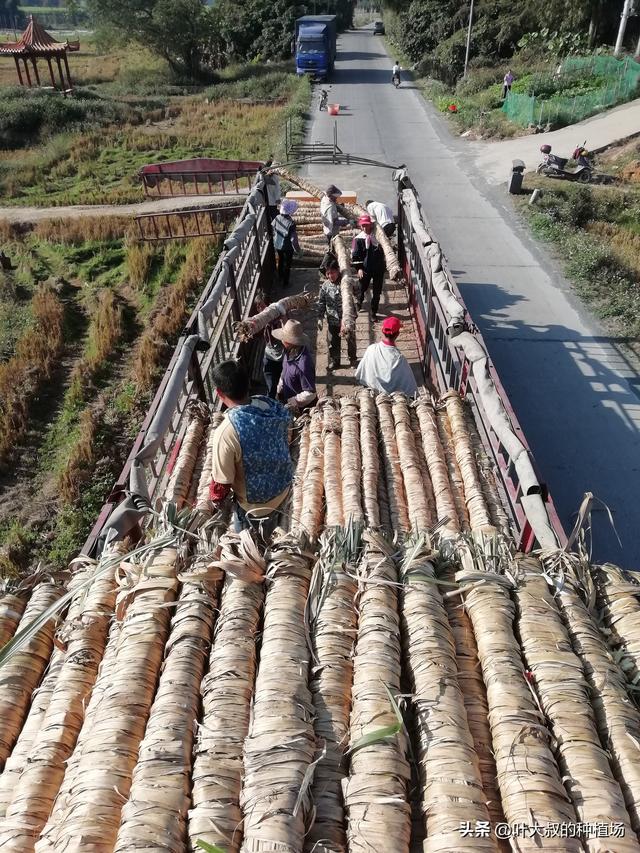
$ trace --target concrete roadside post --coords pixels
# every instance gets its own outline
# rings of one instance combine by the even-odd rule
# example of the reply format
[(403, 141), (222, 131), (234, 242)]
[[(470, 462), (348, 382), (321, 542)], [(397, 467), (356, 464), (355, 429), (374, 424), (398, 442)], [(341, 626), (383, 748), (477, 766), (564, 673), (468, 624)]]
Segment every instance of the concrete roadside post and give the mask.
[(507, 184), (508, 184), (508, 192), (511, 194), (518, 194), (522, 191), (523, 178), (523, 174), (526, 167), (524, 162), (520, 159), (513, 159), (512, 165)]

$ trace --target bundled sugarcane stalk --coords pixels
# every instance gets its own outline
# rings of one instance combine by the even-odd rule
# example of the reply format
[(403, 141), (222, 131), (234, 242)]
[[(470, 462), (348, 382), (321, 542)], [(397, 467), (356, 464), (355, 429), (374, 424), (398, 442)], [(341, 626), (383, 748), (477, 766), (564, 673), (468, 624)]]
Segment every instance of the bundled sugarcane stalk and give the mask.
[(409, 411), (409, 426), (412, 433), (414, 443), (417, 462), (422, 480), (431, 526), (435, 526), (437, 522), (437, 512), (434, 492), (421, 438), (421, 433), (419, 421), (415, 407), (411, 405)]
[(324, 466), (323, 481), (326, 503), (326, 509), (325, 524), (327, 528), (343, 527), (344, 523), (341, 474), (341, 421), (337, 403), (332, 397), (326, 397), (319, 402), (318, 407), (323, 412), (323, 460)]
[(99, 665), (105, 650), (109, 625), (114, 611), (116, 596), (116, 573), (124, 547), (118, 542), (112, 549), (107, 549), (100, 563), (81, 557), (83, 563), (93, 565), (95, 576), (83, 599), (81, 611), (73, 620), (66, 620), (64, 628), (65, 656), (42, 722), (0, 827), (0, 843), (7, 851), (31, 851), (51, 812), (66, 770), (66, 763), (73, 752), (82, 725), (85, 707), (95, 683)]
[(324, 514), (323, 499), (324, 479), (323, 412), (317, 405), (313, 410), (311, 417), (310, 430), (310, 440), (305, 469), (302, 508), (298, 522), (295, 516), (292, 531), (297, 535), (304, 533), (312, 540), (316, 539), (323, 524)]
[(598, 608), (602, 613), (608, 634), (609, 644), (613, 648), (614, 655), (628, 682), (633, 696), (640, 687), (640, 585), (630, 580), (618, 567), (611, 564), (592, 566), (591, 573), (595, 581)]
[(578, 556), (564, 551), (543, 553), (543, 566), (548, 577), (553, 579), (555, 596), (561, 610), (574, 650), (580, 659), (590, 687), (591, 699), (601, 741), (609, 753), (614, 774), (621, 787), (634, 832), (640, 835), (640, 764), (638, 757), (640, 738), (640, 713), (627, 694), (623, 676), (616, 664), (597, 625), (597, 616), (584, 602), (591, 582), (587, 571)]
[(466, 505), (464, 483), (456, 457), (451, 426), (446, 409), (437, 408), (435, 414), (440, 440), (446, 462), (451, 491), (461, 531), (470, 531), (469, 517)]
[(464, 412), (466, 420), (466, 427), (469, 434), (480, 477), (483, 496), (490, 516), (491, 524), (500, 532), (507, 537), (511, 537), (511, 528), (509, 518), (504, 508), (504, 503), (500, 496), (496, 479), (495, 465), (488, 456), (479, 435), (470, 406), (464, 406)]
[[(597, 824), (616, 823), (624, 827), (624, 834), (616, 842), (616, 853), (627, 851), (640, 851), (640, 845), (632, 831), (620, 786), (613, 776), (607, 755), (600, 742), (590, 701), (590, 688), (582, 669), (581, 661), (572, 649), (570, 639), (542, 572), (542, 568), (537, 558), (523, 557), (518, 560), (517, 584), (515, 594), (518, 611), (518, 629), (525, 661), (531, 674), (535, 691), (552, 730), (556, 752), (568, 792), (581, 822)], [(587, 837), (584, 842), (587, 850), (596, 853), (602, 849), (601, 838)]]
[(464, 699), (459, 683), (454, 639), (436, 580), (433, 557), (424, 537), (419, 537), (407, 544), (401, 568), (401, 619), (404, 650), (411, 682), (418, 740), (418, 761), (421, 781), (420, 804), (425, 825), (426, 837), (423, 846), (424, 853), (442, 853), (453, 850), (496, 851), (494, 835), (484, 838), (460, 836), (460, 825), (469, 821), (473, 827), (479, 822), (488, 822), (490, 818), (478, 760), (468, 722)]
[(435, 412), (432, 405), (428, 399), (421, 397), (416, 401), (415, 406), (420, 429), (423, 450), (432, 485), (437, 516), (437, 520), (443, 525), (443, 529), (449, 533), (454, 535), (460, 532), (460, 526), (448, 474), (447, 462), (440, 440)]
[[(380, 225), (376, 221), (375, 226), (375, 236), (383, 249), (388, 275), (392, 280), (403, 280), (403, 273), (395, 253), (389, 239)], [(276, 167), (271, 171), (310, 194), (314, 198), (322, 198), (325, 194), (322, 190), (305, 179), (293, 173), (282, 167)], [(366, 210), (358, 204), (352, 205), (338, 205), (338, 211), (344, 216), (351, 220), (356, 219), (360, 216), (367, 214)]]
[(244, 822), (244, 838), (241, 850), (250, 853), (265, 850), (278, 850), (284, 853), (300, 853), (312, 814), (310, 790), (316, 744), (312, 721), (313, 710), (308, 683), (309, 653), (306, 634), (305, 615), (313, 555), (304, 551), (298, 538), (280, 532), (267, 553), (267, 572), (268, 590), (265, 602), (260, 664), (257, 676), (252, 721), (244, 749), (244, 782), (241, 799)]
[(398, 456), (401, 461), (401, 473), (404, 483), (404, 492), (406, 496), (408, 514), (411, 531), (417, 534), (427, 531), (433, 527), (435, 522), (431, 507), (428, 502), (419, 459), (416, 447), (415, 435), (411, 426), (409, 402), (405, 395), (397, 393), (391, 396), (391, 406), (394, 424)]
[(187, 412), (188, 422), (187, 426), (166, 491), (166, 500), (175, 503), (179, 510), (185, 503), (199, 455), (209, 417), (208, 407), (204, 402), (194, 400), (189, 403)]
[(26, 607), (31, 587), (25, 584), (18, 583), (14, 584), (11, 580), (5, 580), (0, 585), (2, 592), (0, 599), (0, 648), (6, 644), (14, 634)]
[(249, 730), (251, 702), (254, 686), (256, 662), (256, 636), (264, 597), (263, 582), (265, 561), (248, 530), (238, 534), (229, 533), (221, 539), (221, 553), (212, 566), (224, 572), (225, 578), (209, 661), (209, 667), (201, 688), (203, 713), (196, 740), (193, 773), (192, 808), (188, 816), (189, 850), (197, 850), (198, 840), (213, 845), (228, 853), (238, 853), (242, 838), (242, 814), (240, 808), (243, 744)]
[[(178, 583), (177, 573), (185, 552), (179, 532), (170, 524), (165, 532), (160, 521), (156, 540), (151, 542), (138, 582), (131, 594), (131, 599), (119, 637), (111, 680), (104, 691), (94, 717), (91, 734), (86, 736), (75, 770), (74, 786), (61, 817), (55, 848), (66, 849), (77, 838), (82, 838), (87, 848), (99, 853), (112, 853), (116, 840), (122, 806), (129, 794), (132, 776), (154, 695), (170, 624), (171, 612), (168, 606), (175, 601)], [(170, 534), (173, 543), (166, 544)]]
[(378, 414), (382, 456), (385, 471), (391, 518), (391, 529), (401, 536), (406, 535), (409, 531), (411, 526), (408, 513), (406, 496), (401, 469), (392, 410), (392, 402), (390, 396), (385, 394), (377, 394), (375, 401)]
[(297, 442), (297, 457), (295, 465), (291, 499), (290, 516), (290, 529), (295, 528), (300, 522), (303, 504), (303, 499), (305, 488), (305, 477), (311, 439), (310, 422), (306, 417), (303, 422), (297, 421), (300, 426), (300, 430)]
[(340, 398), (340, 412), (342, 436), (341, 449), (341, 482), (344, 520), (346, 526), (351, 522), (362, 527), (364, 523), (364, 514), (362, 504), (362, 473), (359, 411), (357, 399), (352, 396)]
[(236, 334), (241, 342), (246, 342), (262, 331), (272, 322), (284, 317), (293, 310), (308, 310), (314, 298), (312, 293), (303, 293), (297, 295), (287, 296), (271, 304), (257, 314), (243, 321), (238, 321), (234, 327)]
[(356, 396), (358, 402), (360, 417), (360, 443), (362, 458), (362, 490), (365, 518), (367, 527), (375, 530), (379, 529), (381, 523), (378, 496), (378, 486), (380, 478), (380, 468), (378, 448), (377, 412), (372, 391), (368, 389), (361, 389)]
[(120, 631), (126, 610), (130, 600), (130, 593), (139, 579), (140, 565), (126, 559), (121, 561), (116, 571), (117, 592), (114, 616), (109, 631), (109, 636), (104, 655), (100, 664), (97, 677), (74, 750), (68, 761), (63, 780), (50, 815), (35, 846), (36, 853), (51, 853), (55, 848), (55, 839), (59, 828), (61, 816), (65, 814), (67, 802), (74, 784), (77, 765), (87, 737), (91, 735), (94, 717), (99, 706), (104, 692), (111, 680)]
[(445, 404), (455, 456), (464, 488), (464, 497), (470, 525), (472, 530), (493, 529), (481, 484), (481, 479), (478, 472), (471, 436), (468, 430), (464, 404), (457, 391), (449, 391), (443, 398)]
[(347, 337), (355, 334), (356, 320), (356, 312), (354, 298), (354, 294), (357, 287), (357, 280), (353, 274), (350, 258), (342, 237), (337, 236), (332, 239), (332, 248), (340, 267), (341, 275), (341, 294), (342, 308), (341, 335)]
[[(574, 824), (578, 818), (563, 785), (561, 775), (551, 749), (551, 739), (543, 713), (533, 695), (525, 673), (514, 629), (515, 607), (510, 595), (513, 585), (504, 572), (508, 565), (508, 555), (503, 555), (504, 547), (500, 540), (478, 533), (471, 548), (460, 544), (458, 555), (462, 567), (455, 577), (465, 590), (464, 605), (472, 621), (489, 704), (489, 719), (503, 809), (509, 824), (537, 825), (544, 828), (554, 824)], [(541, 849), (576, 853), (583, 849), (581, 839), (533, 836), (518, 839), (519, 849), (524, 853)]]
[(150, 845), (178, 853), (184, 850), (192, 764), (192, 750), (195, 723), (200, 704), (200, 687), (210, 646), (222, 572), (213, 559), (220, 534), (226, 525), (209, 523), (201, 532), (197, 551), (188, 570), (179, 576), (182, 587), (173, 616), (160, 679), (133, 775), (129, 798), (123, 807), (115, 849), (119, 853), (124, 851), (148, 849)]
[(206, 449), (204, 453), (202, 468), (198, 477), (195, 509), (203, 518), (207, 518), (211, 516), (212, 508), (209, 489), (212, 479), (212, 471), (214, 447), (213, 440), (214, 433), (218, 426), (223, 422), (224, 417), (220, 412), (212, 413), (206, 441)]
[(401, 675), (400, 630), (396, 588), (398, 577), (390, 545), (377, 533), (367, 530), (364, 534), (365, 552), (358, 568), (359, 584), (358, 606), (359, 622), (353, 668), (353, 693), (350, 723), (350, 774), (343, 784), (344, 799), (347, 816), (347, 840), (350, 853), (369, 853), (373, 850), (408, 853), (411, 828), (411, 811), (407, 798), (407, 784), (411, 774), (406, 757), (407, 741), (396, 699), (400, 691)]
[[(52, 618), (38, 633), (31, 637), (13, 657), (0, 670), (0, 765), (0, 769), (3, 767), (17, 740), (27, 713), (33, 692), (39, 684), (50, 659), (57, 620)], [(42, 614), (61, 597), (64, 591), (61, 583), (52, 580), (42, 582), (35, 587), (18, 625), (18, 633), (27, 628)]]

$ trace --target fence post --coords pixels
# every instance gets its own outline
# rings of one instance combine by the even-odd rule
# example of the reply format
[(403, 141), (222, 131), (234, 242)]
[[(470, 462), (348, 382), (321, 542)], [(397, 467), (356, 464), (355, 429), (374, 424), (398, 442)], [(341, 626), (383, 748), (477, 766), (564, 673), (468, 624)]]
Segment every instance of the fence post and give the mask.
[(192, 353), (189, 365), (188, 374), (193, 381), (200, 399), (206, 402), (207, 400), (207, 395), (206, 390), (197, 356), (197, 351), (195, 348)]

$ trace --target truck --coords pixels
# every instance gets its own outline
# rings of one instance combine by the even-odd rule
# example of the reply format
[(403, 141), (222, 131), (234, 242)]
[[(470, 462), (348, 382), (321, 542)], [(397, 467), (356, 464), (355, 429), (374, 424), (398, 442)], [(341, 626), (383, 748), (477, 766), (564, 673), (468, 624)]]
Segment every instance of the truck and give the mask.
[(295, 23), (295, 35), (294, 48), (296, 64), (296, 74), (301, 75), (308, 74), (320, 80), (325, 80), (333, 69), (337, 50), (337, 19), (335, 15), (306, 15), (297, 19)]
[[(274, 295), (276, 267), (264, 177), (257, 180), (185, 327), (127, 462), (68, 580), (41, 573), (0, 595), (0, 847), (13, 853), (70, 850), (116, 853), (146, 849), (169, 851), (342, 850), (442, 850), (499, 853), (502, 838), (552, 838), (526, 847), (576, 853), (594, 849), (576, 834), (601, 831), (617, 839), (596, 849), (637, 852), (640, 803), (637, 763), (640, 711), (636, 703), (640, 585), (636, 577), (572, 552), (545, 486), (536, 479), (531, 452), (407, 173), (397, 173), (398, 273), (388, 283), (389, 309), (408, 318), (403, 329), (424, 387), (416, 399), (355, 389), (350, 375), (342, 396), (331, 376), (324, 399), (295, 422), (296, 476), (280, 530), (270, 543), (228, 530), (210, 501), (212, 430), (223, 420), (211, 369), (221, 361), (237, 357), (259, 382), (265, 341), (257, 322), (265, 292)], [(315, 201), (309, 185), (300, 232), (312, 250), (310, 210)], [(296, 267), (292, 284), (300, 292), (316, 273)], [(357, 343), (367, 346), (372, 329), (362, 317)], [(317, 319), (308, 302), (301, 317), (315, 331)], [(606, 793), (606, 823), (596, 820)], [(318, 386), (324, 370), (318, 345)]]

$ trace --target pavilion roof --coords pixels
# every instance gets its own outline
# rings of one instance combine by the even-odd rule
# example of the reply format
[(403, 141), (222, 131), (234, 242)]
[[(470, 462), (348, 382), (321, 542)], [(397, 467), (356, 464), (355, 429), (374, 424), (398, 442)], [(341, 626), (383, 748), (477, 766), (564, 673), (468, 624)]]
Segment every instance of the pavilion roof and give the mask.
[(28, 25), (18, 42), (0, 42), (0, 55), (17, 56), (40, 55), (49, 55), (79, 50), (79, 42), (57, 42), (42, 26), (33, 15), (30, 15)]

